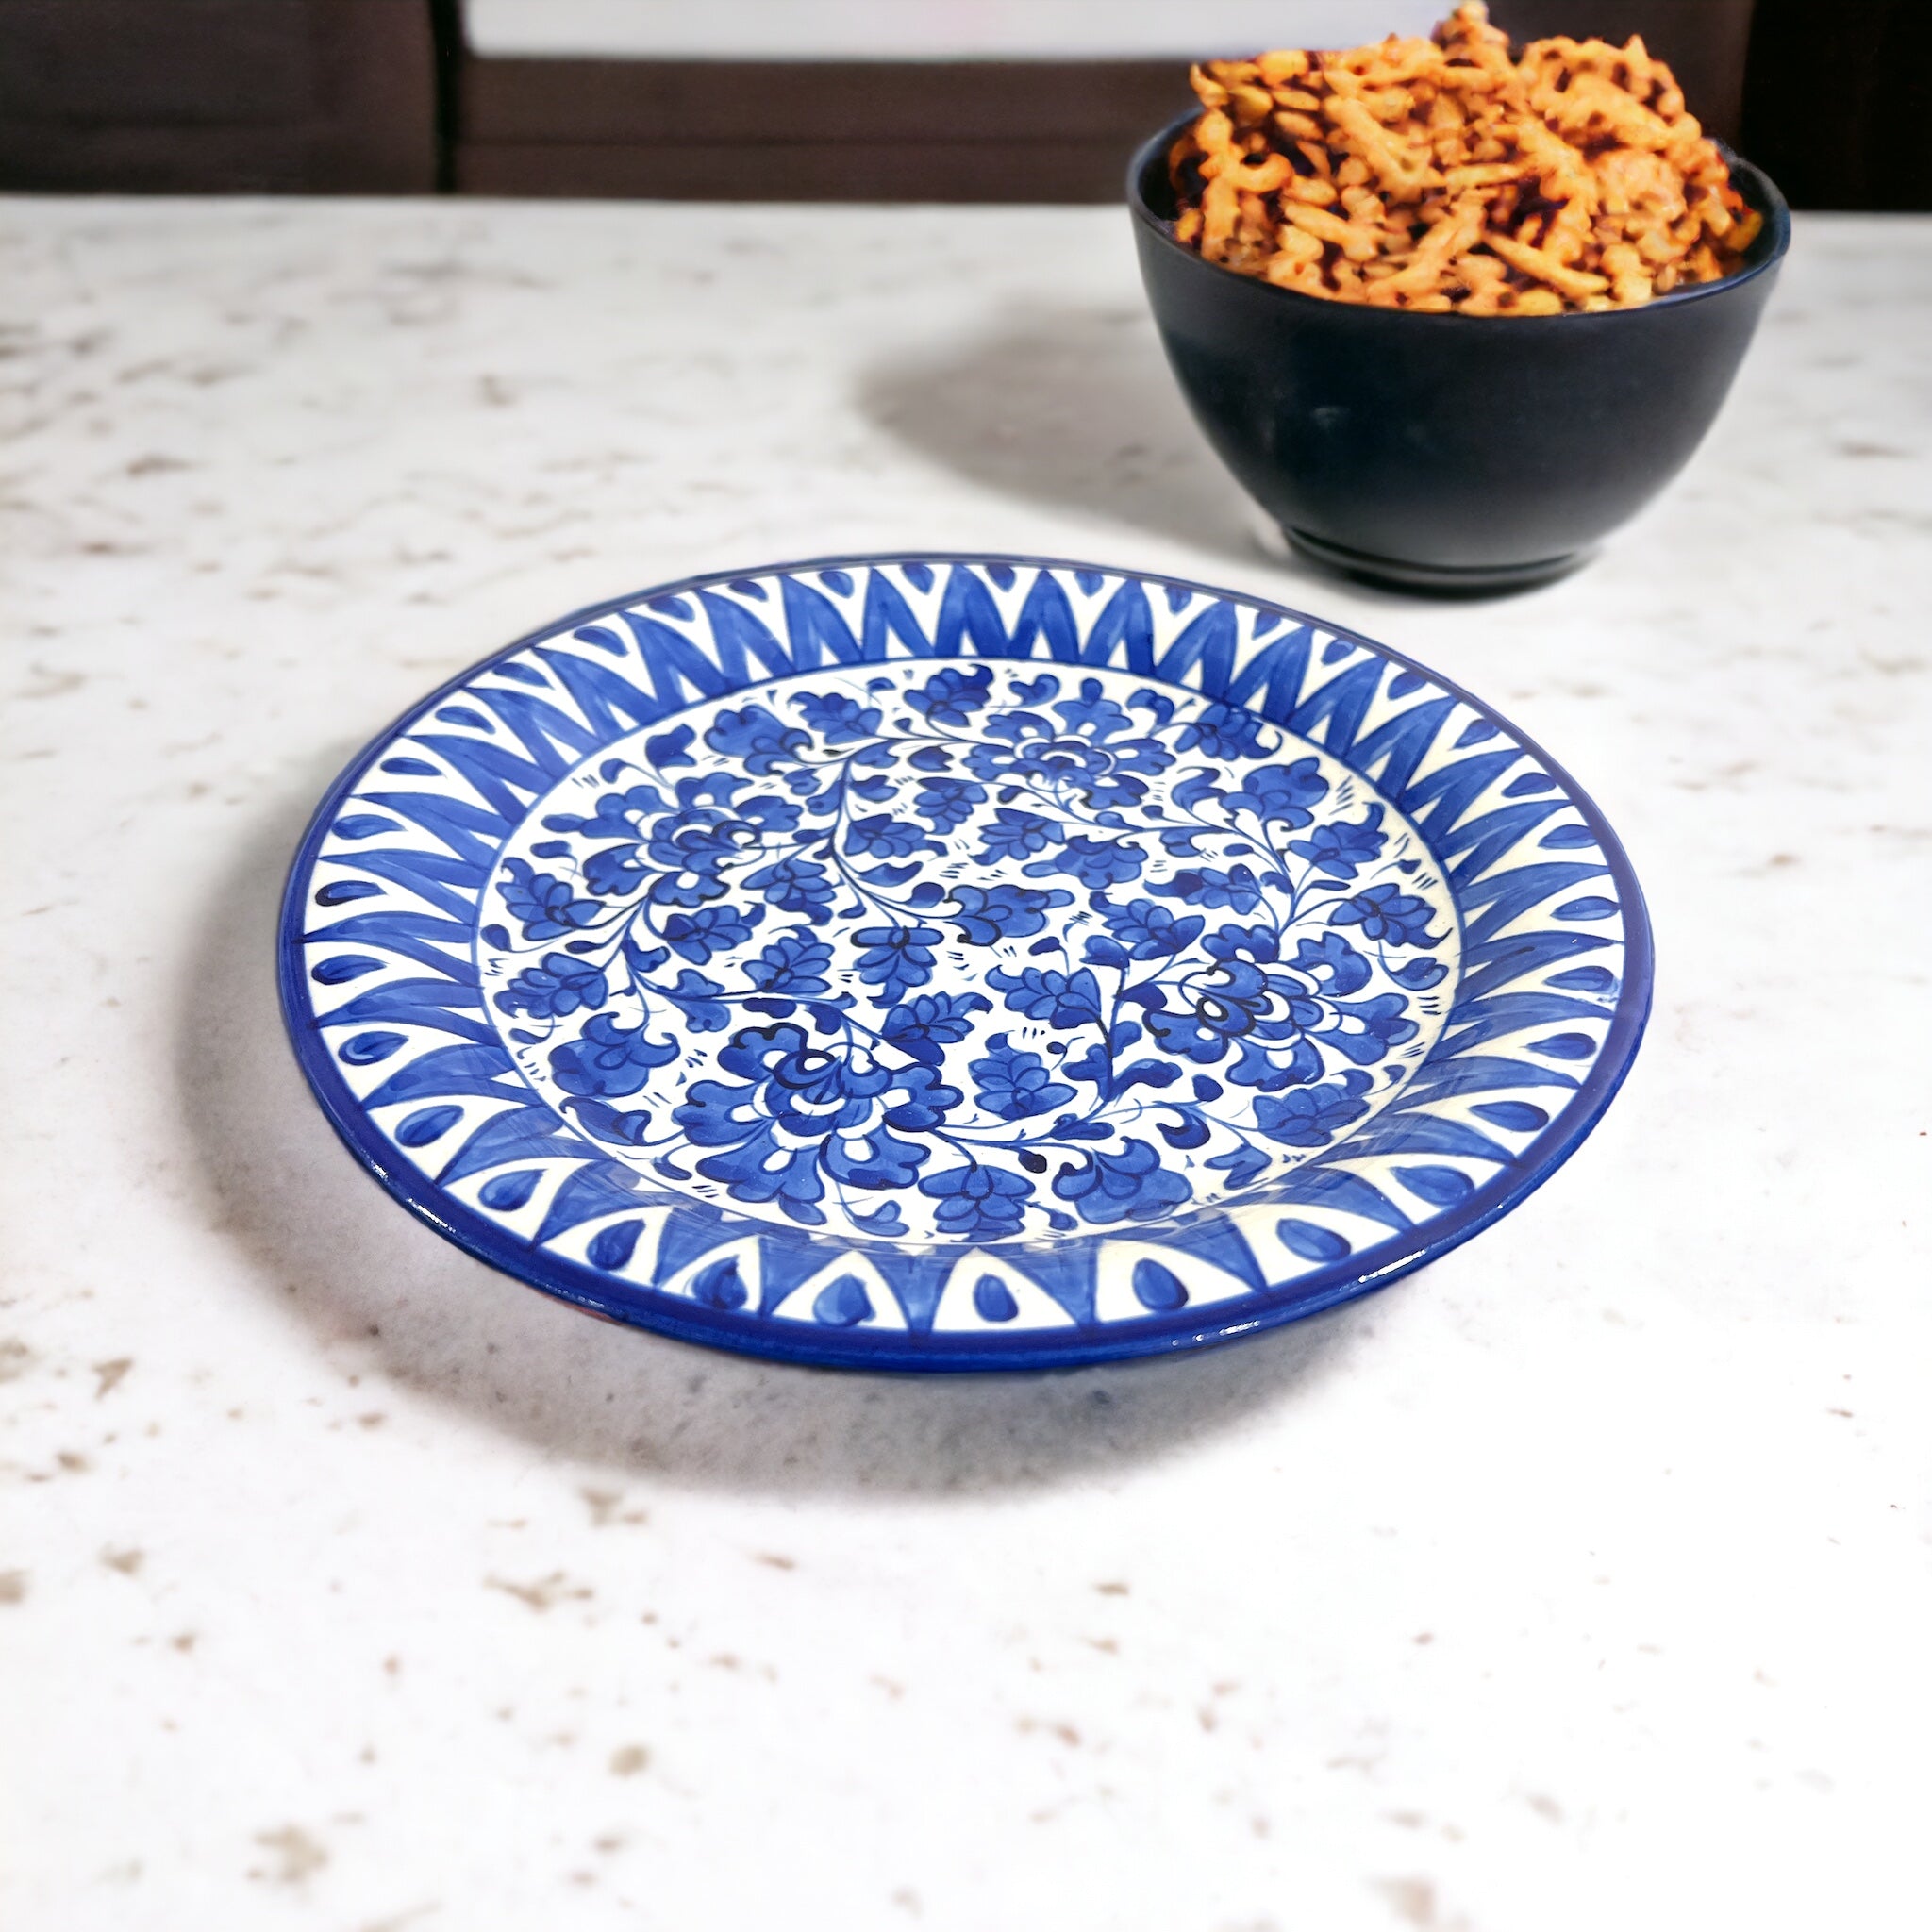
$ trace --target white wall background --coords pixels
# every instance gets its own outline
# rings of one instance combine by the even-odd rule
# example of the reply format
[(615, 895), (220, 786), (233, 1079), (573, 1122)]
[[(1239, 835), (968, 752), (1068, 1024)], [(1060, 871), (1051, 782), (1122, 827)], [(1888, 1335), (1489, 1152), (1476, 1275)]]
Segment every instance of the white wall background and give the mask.
[(478, 53), (542, 57), (859, 58), (1204, 57), (1287, 45), (1350, 46), (1392, 32), (1424, 33), (1454, 0), (464, 0), (469, 42)]

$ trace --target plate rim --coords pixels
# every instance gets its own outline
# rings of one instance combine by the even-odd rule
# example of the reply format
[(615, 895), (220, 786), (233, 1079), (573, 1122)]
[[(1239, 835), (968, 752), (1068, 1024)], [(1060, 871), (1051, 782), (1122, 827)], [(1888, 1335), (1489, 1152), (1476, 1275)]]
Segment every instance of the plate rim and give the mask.
[[(1404, 652), (1350, 627), (1260, 594), (1121, 565), (1008, 553), (909, 549), (825, 556), (694, 575), (607, 598), (553, 618), (465, 666), (395, 715), (351, 756), (319, 799), (292, 856), (277, 904), (276, 978), (284, 1034), (313, 1099), (358, 1163), (393, 1200), (466, 1254), (518, 1282), (611, 1324), (771, 1362), (880, 1374), (1030, 1373), (1166, 1357), (1232, 1341), (1358, 1300), (1455, 1250), (1532, 1195), (1566, 1163), (1593, 1131), (1633, 1067), (1653, 1008), (1655, 947), (1647, 905), (1623, 842), (1594, 800), (1541, 744), (1483, 698)], [(1414, 1228), (1424, 1239), (1378, 1262), (1374, 1257), (1401, 1236), (1367, 1251), (1372, 1266), (1350, 1268), (1350, 1256), (1299, 1279), (1304, 1291), (1272, 1307), (1251, 1308), (1200, 1324), (1170, 1320), (1156, 1329), (1124, 1324), (1061, 1340), (863, 1334), (802, 1327), (794, 1337), (777, 1324), (753, 1324), (665, 1296), (645, 1309), (596, 1293), (576, 1279), (590, 1272), (515, 1241), (456, 1201), (412, 1164), (397, 1159), (357, 1101), (299, 1003), (306, 999), (305, 919), (307, 886), (322, 844), (354, 782), (408, 722), (506, 658), (572, 627), (649, 601), (755, 577), (916, 563), (1089, 572), (1246, 604), (1325, 631), (1413, 672), (1498, 725), (1551, 776), (1590, 825), (1615, 888), (1624, 923), (1624, 970), (1604, 1041), (1550, 1143), (1530, 1166), (1501, 1170), (1457, 1205)], [(1254, 1298), (1281, 1293), (1288, 1284), (1270, 1283)]]

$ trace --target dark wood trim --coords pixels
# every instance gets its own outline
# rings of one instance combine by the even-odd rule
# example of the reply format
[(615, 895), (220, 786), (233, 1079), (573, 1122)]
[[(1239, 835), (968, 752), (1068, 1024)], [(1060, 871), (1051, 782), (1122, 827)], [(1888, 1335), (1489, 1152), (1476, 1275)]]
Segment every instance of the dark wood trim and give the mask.
[(1175, 61), (697, 61), (471, 58), (464, 72), (460, 137), (466, 142), (658, 145), (679, 142), (941, 143), (1132, 139), (1181, 110), (1190, 100), (1185, 65)]
[(436, 75), (427, 0), (0, 0), (0, 189), (132, 192), (424, 192), (436, 186)]
[(459, 143), (455, 159), (457, 192), (481, 195), (683, 200), (982, 203), (1095, 203), (1119, 201), (1130, 142), (847, 142), (742, 143)]
[(730, 199), (988, 202), (1092, 202), (1117, 199), (1126, 158), (1140, 140), (1188, 105), (1185, 69), (1176, 62), (786, 62), (471, 59), (465, 63), (454, 176), (458, 192), (503, 194)]

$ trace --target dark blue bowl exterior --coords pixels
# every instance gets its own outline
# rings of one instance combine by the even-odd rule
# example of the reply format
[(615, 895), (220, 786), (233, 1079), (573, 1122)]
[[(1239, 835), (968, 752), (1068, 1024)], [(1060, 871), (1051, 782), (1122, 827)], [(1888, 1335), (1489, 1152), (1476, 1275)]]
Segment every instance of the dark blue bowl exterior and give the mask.
[(1632, 516), (1681, 469), (1715, 420), (1757, 326), (1790, 239), (1789, 209), (1760, 171), (1732, 158), (1734, 179), (1766, 222), (1746, 268), (1735, 276), (1675, 292), (1641, 308), (1539, 318), (1402, 313), (1303, 295), (1213, 265), (1173, 239), (1166, 157), (1187, 116), (1141, 149), (1127, 184), (1142, 275), (1166, 352), (1189, 404), (1216, 452), (1256, 501), (1289, 533), (1362, 556), (1446, 573), (1508, 571), (1574, 557)]

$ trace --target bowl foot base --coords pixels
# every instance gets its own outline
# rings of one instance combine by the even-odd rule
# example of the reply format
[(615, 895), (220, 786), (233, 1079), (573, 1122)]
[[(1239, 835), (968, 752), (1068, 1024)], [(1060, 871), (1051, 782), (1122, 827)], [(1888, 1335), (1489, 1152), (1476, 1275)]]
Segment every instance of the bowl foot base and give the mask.
[(1544, 584), (1580, 566), (1592, 553), (1587, 549), (1522, 563), (1460, 567), (1407, 560), (1360, 552), (1284, 525), (1281, 534), (1294, 550), (1329, 570), (1384, 588), (1441, 596), (1468, 596), (1502, 594)]

